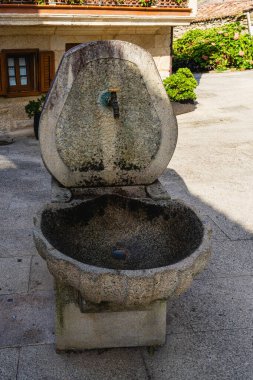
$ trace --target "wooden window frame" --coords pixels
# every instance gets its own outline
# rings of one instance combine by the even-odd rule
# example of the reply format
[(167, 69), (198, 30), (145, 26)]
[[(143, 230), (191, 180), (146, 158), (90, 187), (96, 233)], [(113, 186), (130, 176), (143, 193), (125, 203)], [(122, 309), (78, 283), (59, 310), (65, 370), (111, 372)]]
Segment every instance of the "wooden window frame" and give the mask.
[[(36, 95), (40, 94), (38, 83), (38, 66), (39, 68), (38, 61), (39, 49), (3, 49), (2, 52), (3, 66), (2, 81), (5, 86), (6, 90), (6, 94), (4, 94), (8, 97), (20, 97)], [(12, 58), (16, 59), (21, 56), (26, 58), (28, 63), (27, 68), (27, 75), (29, 83), (27, 86), (18, 85), (14, 86), (9, 86), (8, 63), (8, 58)], [(17, 77), (20, 75), (16, 73)], [(19, 68), (16, 66), (16, 70)]]
[[(2, 88), (4, 89), (1, 94), (9, 98), (16, 97), (34, 96), (42, 94), (39, 88), (39, 49), (3, 49), (1, 52), (1, 62)], [(28, 63), (27, 68), (30, 85), (24, 86), (20, 85), (12, 86), (9, 85), (8, 64), (8, 58), (17, 58), (21, 56), (28, 58)]]

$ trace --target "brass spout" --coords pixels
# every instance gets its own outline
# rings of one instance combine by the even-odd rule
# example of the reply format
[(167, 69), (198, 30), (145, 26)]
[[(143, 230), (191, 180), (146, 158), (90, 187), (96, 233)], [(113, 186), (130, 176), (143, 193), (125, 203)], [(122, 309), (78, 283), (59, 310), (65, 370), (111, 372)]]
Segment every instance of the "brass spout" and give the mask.
[(113, 112), (114, 118), (119, 118), (119, 107), (117, 98), (117, 94), (116, 91), (111, 91), (111, 95), (109, 99), (108, 104), (110, 106), (113, 108)]

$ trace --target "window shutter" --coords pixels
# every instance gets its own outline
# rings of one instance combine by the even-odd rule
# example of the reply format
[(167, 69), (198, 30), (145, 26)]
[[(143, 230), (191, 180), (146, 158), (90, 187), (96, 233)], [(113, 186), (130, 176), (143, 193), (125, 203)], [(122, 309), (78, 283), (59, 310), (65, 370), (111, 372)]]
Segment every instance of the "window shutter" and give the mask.
[(54, 77), (55, 71), (54, 56), (54, 52), (52, 51), (41, 51), (39, 54), (39, 77), (40, 91), (43, 92), (48, 92), (51, 83)]
[(7, 79), (6, 74), (5, 57), (5, 54), (1, 53), (0, 54), (0, 95), (5, 95), (6, 93), (6, 83)]

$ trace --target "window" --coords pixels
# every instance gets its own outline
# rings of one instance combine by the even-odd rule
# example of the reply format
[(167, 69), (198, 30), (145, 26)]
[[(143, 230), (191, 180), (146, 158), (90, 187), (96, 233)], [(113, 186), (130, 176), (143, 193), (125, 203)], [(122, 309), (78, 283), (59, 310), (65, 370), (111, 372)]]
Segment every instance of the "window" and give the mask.
[(8, 92), (18, 92), (31, 91), (36, 90), (35, 84), (36, 70), (36, 58), (37, 58), (35, 54), (9, 54), (6, 56), (7, 62), (7, 74), (8, 88)]
[(65, 51), (67, 51), (72, 48), (79, 45), (80, 44), (82, 43), (80, 42), (78, 43), (66, 43), (65, 46)]
[(42, 92), (47, 92), (49, 88), (54, 75), (54, 53), (51, 51), (41, 52), (37, 49), (31, 49), (29, 50), (3, 50), (0, 54), (0, 95), (11, 96), (9, 97), (22, 96), (27, 96), (39, 94)]

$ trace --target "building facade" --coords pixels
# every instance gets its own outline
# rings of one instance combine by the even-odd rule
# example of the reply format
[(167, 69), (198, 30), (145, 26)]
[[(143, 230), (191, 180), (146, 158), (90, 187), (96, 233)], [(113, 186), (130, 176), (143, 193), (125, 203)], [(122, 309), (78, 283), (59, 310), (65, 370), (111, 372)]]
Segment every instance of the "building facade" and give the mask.
[[(118, 39), (134, 43), (146, 49), (152, 54), (162, 77), (169, 75), (171, 64), (171, 52), (173, 27), (180, 25), (189, 25), (196, 15), (197, 0), (158, 0), (156, 4), (142, 0), (108, 0), (104, 1), (94, 0), (90, 3), (79, 0), (60, 0), (60, 2), (46, 3), (42, 0), (35, 4), (32, 0), (21, 0), (21, 3), (16, 3), (20, 0), (6, 0), (7, 4), (4, 4), (5, 0), (1, 0), (0, 9), (0, 131), (5, 132), (18, 130), (30, 126), (33, 122), (28, 119), (24, 109), (29, 100), (34, 99), (48, 91), (56, 70), (65, 51), (78, 44), (96, 40)], [(143, 4), (152, 6), (143, 8)]]

